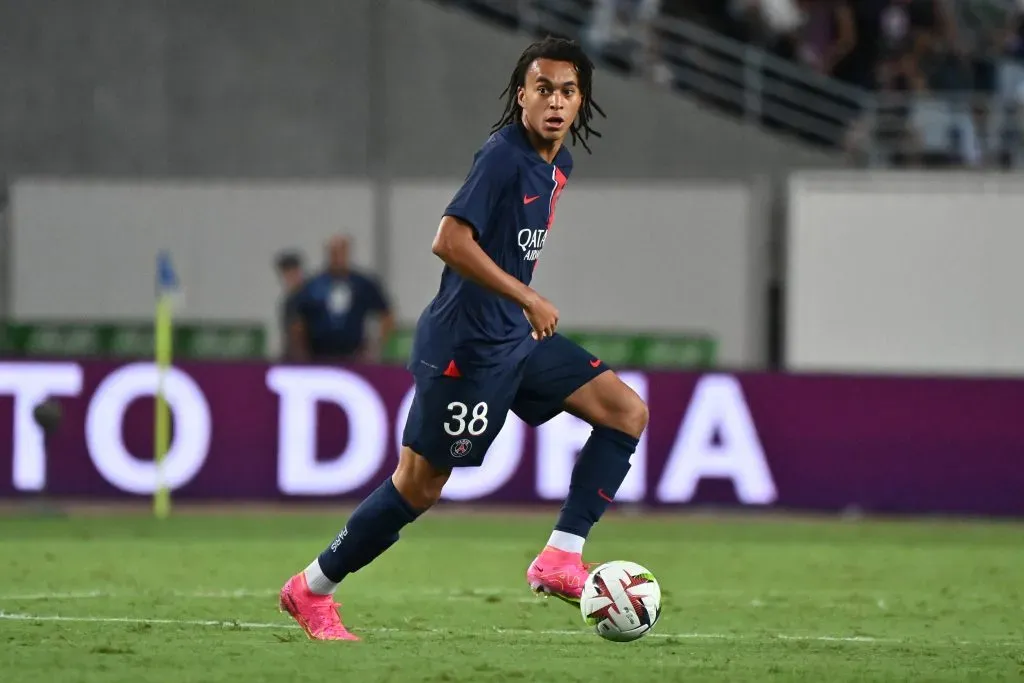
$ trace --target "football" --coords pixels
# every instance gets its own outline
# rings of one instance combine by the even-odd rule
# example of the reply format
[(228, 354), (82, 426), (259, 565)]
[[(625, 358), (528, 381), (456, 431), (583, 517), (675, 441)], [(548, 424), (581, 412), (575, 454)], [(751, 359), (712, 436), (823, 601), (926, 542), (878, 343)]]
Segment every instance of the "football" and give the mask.
[(597, 634), (605, 639), (617, 642), (627, 642), (636, 640), (649, 633), (659, 618), (661, 609), (661, 592), (659, 583), (648, 569), (636, 563), (627, 561), (613, 561), (602, 564), (591, 571), (585, 583), (580, 603), (582, 615), (587, 624), (593, 626)]

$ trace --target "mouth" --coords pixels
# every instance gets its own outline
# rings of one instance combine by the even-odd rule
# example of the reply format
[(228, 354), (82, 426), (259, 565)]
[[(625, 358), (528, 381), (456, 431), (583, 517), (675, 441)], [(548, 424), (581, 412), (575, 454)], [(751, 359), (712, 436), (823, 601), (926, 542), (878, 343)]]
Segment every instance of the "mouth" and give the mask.
[(544, 119), (545, 128), (552, 130), (561, 130), (565, 124), (565, 118), (555, 115), (554, 116), (550, 116)]

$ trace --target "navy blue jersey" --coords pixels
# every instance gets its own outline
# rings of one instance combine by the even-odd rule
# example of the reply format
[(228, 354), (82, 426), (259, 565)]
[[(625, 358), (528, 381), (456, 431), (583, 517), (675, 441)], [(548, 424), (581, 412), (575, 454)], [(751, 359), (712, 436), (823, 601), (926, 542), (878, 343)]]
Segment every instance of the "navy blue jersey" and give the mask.
[(376, 281), (355, 271), (343, 277), (324, 272), (308, 280), (298, 292), (290, 298), (287, 305), (289, 314), (301, 316), (305, 323), (311, 353), (315, 356), (338, 356), (354, 353), (364, 344), (366, 320), (371, 314), (386, 312), (389, 307), (386, 297)]
[[(528, 285), (554, 219), (557, 200), (572, 170), (571, 154), (563, 145), (552, 164), (546, 162), (533, 148), (520, 124), (512, 124), (494, 133), (476, 153), (473, 165), (464, 183), (443, 213), (471, 224), (479, 245), (500, 268)], [(528, 354), (536, 342), (532, 339), (530, 326), (521, 308), (515, 303), (465, 279), (446, 266), (443, 271), (439, 291), (419, 319), (409, 367), (415, 373), (444, 372), (453, 363), (459, 374), (484, 373), (519, 361)]]

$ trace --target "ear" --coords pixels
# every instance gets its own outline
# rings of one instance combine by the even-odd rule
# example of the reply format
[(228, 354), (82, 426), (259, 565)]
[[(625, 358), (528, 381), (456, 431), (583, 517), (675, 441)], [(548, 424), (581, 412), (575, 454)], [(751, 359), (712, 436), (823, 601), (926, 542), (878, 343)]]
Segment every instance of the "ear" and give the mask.
[(525, 87), (519, 86), (516, 93), (516, 100), (518, 105), (522, 108), (524, 104), (525, 100)]

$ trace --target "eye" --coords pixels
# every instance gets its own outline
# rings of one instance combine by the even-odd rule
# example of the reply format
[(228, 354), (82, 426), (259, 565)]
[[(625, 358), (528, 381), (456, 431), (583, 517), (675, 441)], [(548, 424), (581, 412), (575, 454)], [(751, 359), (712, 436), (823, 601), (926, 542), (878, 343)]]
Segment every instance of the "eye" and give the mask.
[(576, 89), (572, 88), (568, 88), (564, 90), (564, 93), (566, 97), (572, 97), (576, 95)]
[(550, 91), (548, 87), (544, 86), (539, 86), (538, 90), (540, 94), (549, 94)]

